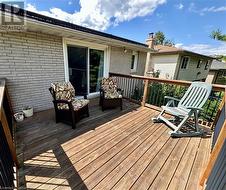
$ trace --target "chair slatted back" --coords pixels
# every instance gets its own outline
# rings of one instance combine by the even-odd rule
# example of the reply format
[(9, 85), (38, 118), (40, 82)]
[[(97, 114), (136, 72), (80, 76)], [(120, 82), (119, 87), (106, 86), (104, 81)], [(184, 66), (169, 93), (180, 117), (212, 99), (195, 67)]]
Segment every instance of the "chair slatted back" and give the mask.
[(178, 105), (178, 107), (193, 107), (202, 108), (206, 101), (207, 101), (212, 89), (212, 88), (211, 84), (206, 83), (202, 82), (193, 82), (188, 89), (180, 101)]

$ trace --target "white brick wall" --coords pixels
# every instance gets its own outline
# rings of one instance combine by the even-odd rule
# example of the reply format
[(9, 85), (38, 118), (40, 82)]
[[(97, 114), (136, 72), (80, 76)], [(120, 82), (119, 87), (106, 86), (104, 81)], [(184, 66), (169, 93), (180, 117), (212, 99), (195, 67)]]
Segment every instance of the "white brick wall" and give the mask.
[(53, 108), (52, 99), (48, 90), (51, 82), (64, 80), (64, 74), (63, 51), (62, 38), (56, 36), (29, 32), (25, 33), (20, 33), (17, 32), (13, 33), (0, 33), (0, 78), (3, 77), (7, 78), (7, 83), (9, 91), (10, 96), (12, 100), (13, 108), (15, 112), (21, 110), (23, 106), (29, 105), (34, 107), (34, 111), (39, 111), (51, 108)]

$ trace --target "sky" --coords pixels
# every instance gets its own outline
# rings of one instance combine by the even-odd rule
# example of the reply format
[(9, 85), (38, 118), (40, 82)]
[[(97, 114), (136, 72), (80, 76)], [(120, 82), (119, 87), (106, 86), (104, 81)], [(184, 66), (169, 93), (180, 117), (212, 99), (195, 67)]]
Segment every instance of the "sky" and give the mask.
[(220, 54), (226, 55), (226, 43), (217, 41), (210, 38), (211, 31), (219, 29), (226, 34), (226, 0), (26, 0), (26, 9), (42, 14), (98, 30), (133, 40), (144, 43), (147, 37), (149, 32), (163, 31), (168, 39), (173, 40), (177, 47), (209, 55)]

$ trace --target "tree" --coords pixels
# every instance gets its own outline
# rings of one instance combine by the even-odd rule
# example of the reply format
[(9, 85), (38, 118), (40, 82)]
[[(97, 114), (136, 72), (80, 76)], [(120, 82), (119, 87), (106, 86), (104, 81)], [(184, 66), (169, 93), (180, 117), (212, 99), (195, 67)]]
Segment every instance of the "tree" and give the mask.
[(159, 45), (174, 46), (175, 45), (173, 41), (168, 39), (166, 39), (165, 34), (163, 32), (159, 31), (155, 33), (155, 45)]
[(155, 33), (155, 44), (158, 45), (163, 45), (165, 40), (165, 36), (163, 32), (159, 31)]
[(226, 34), (222, 34), (222, 32), (218, 29), (213, 31), (212, 32), (210, 36), (211, 38), (217, 40), (222, 41), (226, 41)]
[(167, 46), (175, 46), (175, 43), (171, 40), (167, 39), (166, 41), (165, 39), (164, 45)]
[[(211, 38), (217, 40), (226, 42), (226, 34), (221, 34), (223, 33), (219, 30), (221, 29), (219, 29), (212, 31), (212, 32), (210, 36)], [(217, 55), (216, 58), (217, 60), (226, 62), (226, 56), (224, 55)]]
[(216, 60), (226, 62), (226, 56), (224, 55), (217, 55), (215, 56)]

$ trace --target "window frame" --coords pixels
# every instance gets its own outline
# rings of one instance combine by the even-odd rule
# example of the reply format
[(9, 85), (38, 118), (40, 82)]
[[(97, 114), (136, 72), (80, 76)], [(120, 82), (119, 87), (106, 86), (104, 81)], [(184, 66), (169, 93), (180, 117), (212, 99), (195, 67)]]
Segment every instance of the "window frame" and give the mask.
[(201, 63), (202, 65), (203, 61), (202, 59), (199, 59), (197, 65), (196, 69), (197, 68), (201, 68)]
[[(132, 53), (130, 66), (131, 72), (132, 73), (137, 71), (138, 60), (139, 52), (137, 51), (133, 51)], [(134, 60), (134, 61), (134, 63), (131, 62), (133, 61)], [(133, 64), (133, 67), (132, 69), (132, 64)], [(133, 55), (134, 57), (134, 58), (133, 60)]]
[[(190, 59), (190, 57), (188, 56), (182, 56), (181, 59), (181, 64), (180, 69), (185, 69), (183, 70), (187, 69)], [(184, 68), (184, 61), (185, 57), (187, 60), (187, 62)]]
[(205, 66), (205, 68), (203, 69), (208, 70), (210, 65), (210, 60), (207, 60)]

